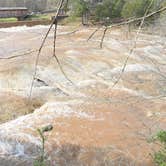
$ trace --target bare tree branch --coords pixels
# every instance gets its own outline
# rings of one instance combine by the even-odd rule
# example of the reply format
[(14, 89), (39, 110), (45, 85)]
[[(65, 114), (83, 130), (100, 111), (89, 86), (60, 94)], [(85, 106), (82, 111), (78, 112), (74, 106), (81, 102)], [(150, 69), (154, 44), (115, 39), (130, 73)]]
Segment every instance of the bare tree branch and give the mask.
[(129, 54), (125, 60), (125, 61), (119, 76), (118, 78), (114, 83), (112, 87), (113, 88), (116, 86), (122, 77), (123, 73), (124, 73), (129, 59), (133, 54), (136, 47), (138, 38), (140, 33), (145, 20), (146, 17), (147, 19), (147, 13), (148, 13), (151, 6), (154, 0), (151, 0), (151, 1), (145, 12), (143, 17), (140, 18), (142, 19), (136, 34), (133, 46), (130, 50)]
[(110, 26), (107, 27), (109, 28), (115, 27), (119, 26), (132, 23), (133, 22), (140, 21), (144, 19), (144, 20), (157, 14), (162, 12), (166, 10), (166, 7), (164, 7), (160, 9), (149, 14), (145, 15), (142, 17), (131, 19), (125, 22), (117, 23), (119, 24), (114, 24)]
[(26, 52), (22, 54), (15, 55), (7, 57), (0, 57), (0, 60), (4, 60), (17, 58), (23, 56), (31, 54), (35, 52), (38, 52), (38, 50), (31, 50), (33, 51)]
[[(117, 24), (113, 24), (109, 26), (107, 26), (108, 29), (111, 28), (120, 26), (128, 24), (135, 22), (140, 21), (144, 19), (144, 20), (157, 14), (162, 12), (166, 10), (166, 7), (164, 7), (158, 10), (143, 16), (143, 17), (136, 18), (130, 19), (127, 20), (129, 21), (125, 21)], [(93, 31), (95, 32), (92, 32), (92, 33), (87, 40), (88, 42), (90, 40), (101, 27), (98, 28)]]
[(108, 29), (108, 27), (106, 26), (103, 33), (100, 44), (100, 48), (104, 47), (103, 46), (103, 43), (106, 33)]
[(33, 88), (35, 79), (37, 72), (37, 67), (39, 62), (39, 58), (43, 47), (48, 36), (48, 35), (50, 32), (55, 22), (56, 21), (61, 8), (63, 6), (64, 0), (60, 0), (58, 9), (57, 10), (56, 14), (54, 18), (54, 20), (53, 18), (50, 26), (44, 38), (38, 51), (38, 52), (35, 62), (35, 67), (33, 76), (32, 81), (30, 88), (30, 91), (28, 99), (28, 104), (30, 104), (32, 93)]
[(90, 36), (88, 37), (87, 41), (88, 41), (98, 32), (101, 27), (98, 27), (98, 28), (94, 30)]
[(53, 52), (53, 56), (56, 60), (57, 64), (58, 64), (61, 71), (65, 77), (69, 82), (73, 84), (73, 83), (68, 77), (64, 71), (62, 66), (57, 56), (56, 55), (56, 42), (57, 32), (57, 28), (58, 22), (59, 21), (55, 20), (55, 24), (54, 35), (54, 42), (53, 47), (54, 45)]

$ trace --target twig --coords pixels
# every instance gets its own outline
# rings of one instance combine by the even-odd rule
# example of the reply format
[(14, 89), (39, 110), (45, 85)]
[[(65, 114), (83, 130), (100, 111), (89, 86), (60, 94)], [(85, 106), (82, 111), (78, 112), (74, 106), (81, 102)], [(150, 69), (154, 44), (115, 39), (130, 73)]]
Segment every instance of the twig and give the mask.
[(103, 46), (103, 43), (106, 33), (108, 29), (108, 27), (106, 26), (103, 33), (100, 44), (100, 48), (104, 47)]
[(55, 22), (54, 36), (54, 42), (53, 47), (54, 45), (53, 52), (53, 56), (56, 60), (57, 63), (61, 71), (65, 77), (69, 82), (73, 84), (73, 83), (68, 77), (63, 69), (63, 68), (57, 56), (56, 55), (56, 44), (57, 30), (57, 25), (58, 23), (56, 19), (55, 21), (54, 24)]
[[(5, 57), (0, 57), (0, 60), (4, 60), (13, 59), (23, 56), (31, 54), (35, 52), (38, 52), (39, 50), (40, 49), (35, 49), (33, 50), (32, 50), (28, 52), (24, 52), (24, 53), (11, 56)], [(73, 34), (77, 32), (78, 30), (79, 32), (79, 29), (75, 29), (77, 30), (74, 30), (65, 34), (60, 34), (55, 36), (60, 36)], [(42, 47), (48, 46), (50, 45), (46, 45)]]
[(117, 23), (119, 24), (114, 24), (110, 26), (107, 27), (109, 28), (115, 27), (119, 26), (132, 23), (133, 22), (140, 21), (144, 19), (144, 20), (152, 16), (162, 12), (166, 10), (166, 7), (164, 7), (160, 9), (149, 14), (145, 15), (142, 17), (131, 19), (125, 22)]
[[(154, 15), (158, 13), (160, 13), (166, 10), (166, 7), (164, 7), (162, 8), (157, 11), (153, 12), (149, 14), (145, 17), (141, 17), (128, 20), (128, 21), (117, 24), (112, 24), (112, 25), (107, 27), (108, 29), (113, 27), (117, 27), (122, 25), (129, 24), (133, 22), (139, 21), (143, 18), (145, 18), (145, 19)], [(4, 58), (0, 58), (1, 59), (10, 59), (15, 58), (29, 54), (31, 54), (31, 53), (39, 51), (40, 50), (34, 50), (34, 51), (27, 53), (25, 53), (9, 57)], [(87, 40), (88, 41), (90, 40), (101, 27), (97, 27), (99, 28), (95, 29), (94, 33), (93, 31), (92, 33)], [(75, 30), (66, 34), (62, 34), (64, 35), (67, 35), (72, 34), (80, 30), (78, 29), (76, 30)], [(51, 28), (49, 28), (49, 33), (53, 25), (52, 24), (51, 22)], [(54, 22), (53, 20), (52, 22)], [(48, 34), (47, 35), (48, 37)]]
[[(148, 14), (145, 16), (145, 15), (142, 17), (135, 18), (131, 19), (128, 19), (128, 21), (125, 21), (117, 24), (113, 24), (109, 26), (107, 26), (108, 29), (113, 27), (117, 27), (123, 25), (129, 24), (137, 21), (141, 21), (143, 18), (145, 20), (146, 19), (153, 16), (154, 15), (155, 15), (162, 12), (166, 10), (166, 7), (164, 7), (158, 10)], [(98, 28), (93, 32), (92, 33), (87, 40), (88, 42), (94, 35), (101, 27), (100, 27)]]
[(125, 60), (125, 61), (120, 74), (118, 78), (114, 83), (112, 87), (113, 88), (117, 85), (122, 77), (123, 73), (124, 73), (129, 59), (133, 54), (136, 47), (138, 38), (143, 25), (145, 20), (146, 17), (147, 19), (147, 14), (153, 2), (153, 0), (151, 0), (151, 1), (148, 7), (145, 12), (144, 16), (140, 18), (142, 19), (136, 34), (133, 46), (130, 50), (129, 54)]
[(56, 21), (61, 8), (64, 2), (64, 0), (61, 0), (56, 14), (53, 20), (52, 21), (50, 26), (44, 38), (38, 51), (38, 52), (35, 62), (35, 67), (33, 76), (32, 81), (30, 88), (30, 91), (28, 99), (28, 104), (30, 104), (32, 93), (33, 88), (35, 79), (37, 72), (37, 68), (39, 61), (40, 54), (47, 38), (49, 33), (50, 33), (51, 30), (53, 26), (55, 21)]
[(0, 57), (0, 60), (4, 60), (17, 58), (23, 56), (31, 54), (38, 51), (39, 50), (31, 50), (33, 51), (26, 52), (22, 54), (15, 55), (7, 57)]
[(98, 27), (98, 28), (94, 30), (90, 36), (88, 37), (87, 41), (88, 41), (98, 32), (101, 27)]

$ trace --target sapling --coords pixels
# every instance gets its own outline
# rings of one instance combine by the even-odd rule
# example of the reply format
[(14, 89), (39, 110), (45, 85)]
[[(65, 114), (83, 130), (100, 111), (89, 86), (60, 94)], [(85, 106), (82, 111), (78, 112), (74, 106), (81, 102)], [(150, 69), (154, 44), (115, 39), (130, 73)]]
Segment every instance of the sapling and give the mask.
[(44, 134), (47, 132), (51, 131), (53, 128), (53, 126), (52, 125), (48, 125), (40, 129), (38, 128), (37, 130), (40, 136), (42, 145), (41, 150), (40, 158), (38, 160), (34, 162), (34, 166), (45, 166), (45, 144), (46, 138)]

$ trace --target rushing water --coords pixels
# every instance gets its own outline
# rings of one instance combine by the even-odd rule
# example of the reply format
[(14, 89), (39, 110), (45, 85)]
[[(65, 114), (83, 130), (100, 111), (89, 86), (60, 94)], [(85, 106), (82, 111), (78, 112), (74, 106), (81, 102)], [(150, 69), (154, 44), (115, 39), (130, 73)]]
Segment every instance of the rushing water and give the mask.
[(56, 46), (56, 53), (67, 76), (72, 82), (67, 80), (59, 68), (52, 54), (52, 40), (53, 36), (52, 31), (49, 36), (41, 55), (33, 88), (31, 106), (28, 102), (28, 100), (36, 56), (36, 52), (11, 59), (9, 57), (37, 50), (48, 27), (44, 26), (26, 27), (22, 27), (4, 28), (0, 29), (0, 55), (1, 59), (0, 68), (0, 115), (1, 124), (0, 127), (0, 158), (6, 158), (6, 163), (10, 163), (10, 158), (17, 159), (23, 158), (26, 160), (31, 159), (39, 154), (39, 148), (41, 144), (37, 129), (48, 124), (52, 124), (54, 128), (47, 136), (46, 148), (50, 154), (54, 151), (53, 147), (69, 143), (82, 146), (101, 147), (113, 146), (119, 148), (121, 151), (133, 153), (138, 161), (140, 156), (144, 163), (149, 162), (150, 159), (145, 157), (151, 150), (151, 146), (142, 137), (147, 138), (160, 128), (165, 128), (165, 116), (164, 109), (166, 105), (165, 99), (166, 89), (166, 50), (165, 44), (166, 40), (164, 37), (141, 34), (137, 42), (137, 47), (134, 51), (134, 54), (130, 57), (123, 74), (117, 85), (113, 89), (112, 87), (120, 75), (126, 58), (129, 54), (134, 33), (129, 36), (125, 33), (124, 29), (115, 29), (107, 34), (104, 42), (103, 49), (99, 49), (99, 42), (102, 34), (100, 30), (91, 41), (87, 42), (88, 35), (92, 33), (93, 29), (81, 27), (79, 31), (70, 34), (76, 27), (59, 26), (58, 31), (58, 36)]

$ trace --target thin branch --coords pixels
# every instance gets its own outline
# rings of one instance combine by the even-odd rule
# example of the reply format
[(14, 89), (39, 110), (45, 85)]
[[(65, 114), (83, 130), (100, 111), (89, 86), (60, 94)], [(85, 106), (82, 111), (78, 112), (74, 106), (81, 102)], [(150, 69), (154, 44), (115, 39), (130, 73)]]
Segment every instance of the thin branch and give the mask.
[[(127, 20), (129, 21), (118, 23), (120, 24), (113, 24), (110, 26), (108, 26), (108, 29), (113, 27), (117, 27), (122, 25), (129, 24), (133, 22), (139, 21), (143, 18), (145, 18), (145, 19), (154, 15), (158, 13), (160, 13), (166, 10), (166, 7), (164, 7), (162, 8), (157, 11), (153, 12), (149, 14), (145, 17), (143, 17)], [(15, 58), (29, 54), (31, 54), (31, 53), (39, 51), (40, 50), (35, 50), (33, 51), (28, 53), (24, 53), (22, 54), (16, 55), (9, 57), (4, 58), (0, 58), (0, 60), (3, 59), (11, 59)], [(95, 29), (94, 33), (93, 31), (92, 33), (87, 40), (88, 41), (92, 38), (101, 27), (97, 27), (99, 28)], [(72, 34), (80, 30), (78, 29), (75, 30), (71, 32), (67, 32), (69, 33), (63, 34), (63, 35), (67, 35)], [(46, 33), (49, 33), (51, 29), (53, 25), (52, 24), (54, 21), (54, 19), (51, 24), (51, 27), (50, 29), (49, 27), (49, 32)], [(59, 35), (59, 36), (63, 36), (61, 35)], [(48, 37), (48, 34), (47, 35)]]
[(17, 58), (23, 56), (31, 54), (35, 52), (38, 52), (38, 50), (31, 50), (33, 51), (26, 52), (22, 54), (15, 55), (7, 57), (0, 57), (0, 60), (4, 60)]
[(142, 19), (136, 34), (133, 46), (130, 50), (129, 54), (125, 60), (125, 61), (120, 74), (118, 78), (114, 83), (112, 87), (113, 88), (118, 84), (122, 77), (123, 73), (124, 73), (129, 59), (133, 54), (136, 47), (138, 38), (140, 33), (145, 20), (146, 17), (147, 19), (147, 14), (153, 2), (153, 0), (151, 0), (151, 1), (148, 7), (145, 12), (143, 17), (141, 17)]
[(125, 22), (117, 23), (119, 24), (114, 24), (110, 26), (107, 27), (109, 28), (115, 27), (119, 26), (132, 23), (133, 22), (140, 21), (144, 19), (144, 20), (157, 14), (162, 12), (166, 10), (166, 7), (164, 7), (160, 9), (149, 14), (145, 15), (142, 17), (132, 19)]
[(101, 27), (98, 27), (98, 28), (94, 30), (90, 36), (88, 37), (87, 41), (88, 41), (98, 32)]
[[(166, 7), (164, 7), (158, 10), (148, 14), (145, 16), (145, 15), (142, 17), (135, 18), (131, 19), (126, 19), (129, 21), (125, 21), (117, 24), (113, 24), (109, 26), (107, 26), (108, 29), (114, 27), (116, 27), (128, 24), (135, 22), (140, 21), (143, 19), (145, 20), (146, 19), (153, 16), (166, 10)], [(88, 42), (90, 40), (101, 27), (98, 28), (93, 31), (95, 32), (92, 32), (92, 33), (87, 40)]]
[[(22, 56), (28, 55), (39, 51), (39, 49), (35, 49), (27, 52), (24, 52), (24, 53), (11, 56), (5, 57), (0, 57), (0, 60), (6, 60), (18, 58)], [(57, 35), (55, 36), (59, 36), (70, 35), (75, 33), (80, 30), (78, 29), (76, 29), (70, 32), (66, 32), (68, 33), (62, 34)], [(48, 45), (44, 45), (43, 47), (50, 46)]]
[(33, 88), (35, 79), (37, 72), (37, 67), (39, 62), (39, 58), (43, 47), (48, 36), (48, 35), (50, 32), (53, 26), (55, 21), (56, 21), (61, 8), (63, 6), (64, 0), (61, 0), (59, 6), (57, 10), (57, 12), (54, 18), (54, 20), (53, 18), (50, 26), (44, 38), (38, 51), (38, 52), (35, 62), (35, 67), (33, 76), (32, 81), (30, 88), (30, 91), (28, 99), (28, 103), (30, 103), (31, 99), (32, 93)]
[(104, 39), (107, 31), (108, 29), (108, 27), (106, 26), (103, 33), (100, 44), (100, 48), (104, 47), (103, 46)]
[(73, 83), (68, 77), (63, 69), (63, 68), (57, 56), (56, 55), (56, 44), (57, 30), (57, 26), (58, 22), (59, 21), (55, 20), (55, 24), (54, 35), (54, 42), (53, 47), (54, 45), (53, 52), (53, 57), (55, 58), (58, 65), (61, 71), (65, 77), (69, 82), (73, 84)]

